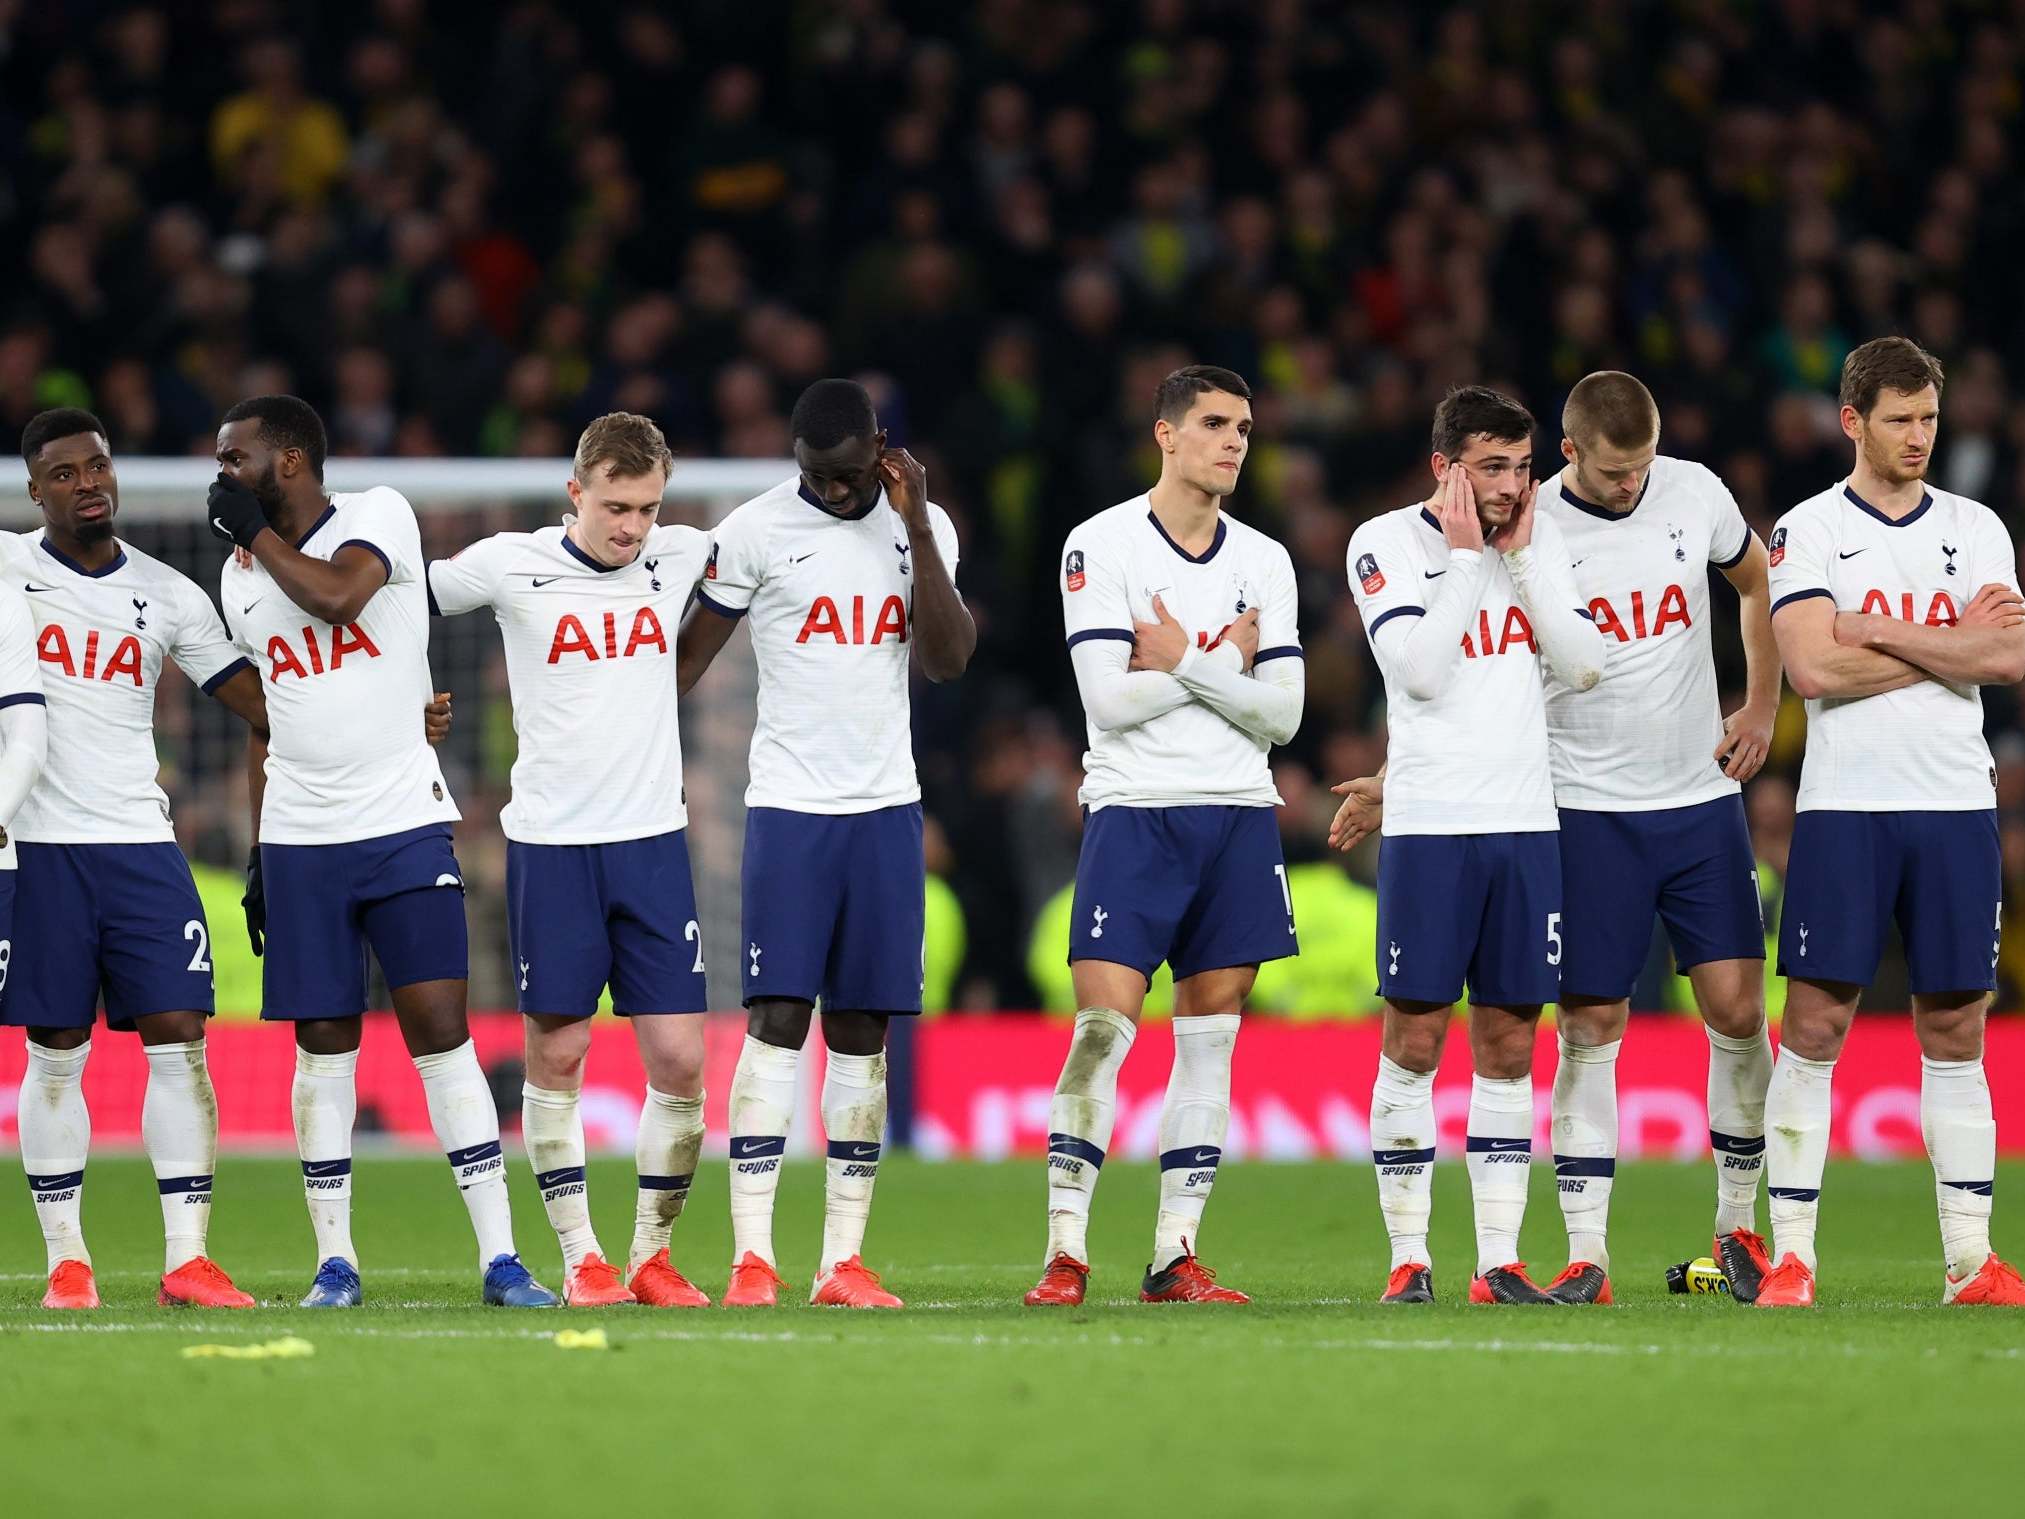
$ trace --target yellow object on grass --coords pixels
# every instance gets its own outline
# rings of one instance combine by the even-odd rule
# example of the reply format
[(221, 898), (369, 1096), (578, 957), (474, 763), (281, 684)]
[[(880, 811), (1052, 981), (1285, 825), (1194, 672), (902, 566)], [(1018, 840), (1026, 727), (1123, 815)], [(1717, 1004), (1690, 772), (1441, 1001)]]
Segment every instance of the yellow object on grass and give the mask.
[(553, 1343), (559, 1348), (570, 1350), (606, 1350), (611, 1348), (606, 1332), (601, 1327), (584, 1330), (559, 1330), (553, 1337)]
[(260, 1360), (302, 1358), (314, 1355), (315, 1349), (312, 1343), (295, 1336), (287, 1336), (279, 1339), (253, 1344), (220, 1344), (210, 1343), (187, 1346), (180, 1351), (182, 1359), (215, 1358), (233, 1360)]

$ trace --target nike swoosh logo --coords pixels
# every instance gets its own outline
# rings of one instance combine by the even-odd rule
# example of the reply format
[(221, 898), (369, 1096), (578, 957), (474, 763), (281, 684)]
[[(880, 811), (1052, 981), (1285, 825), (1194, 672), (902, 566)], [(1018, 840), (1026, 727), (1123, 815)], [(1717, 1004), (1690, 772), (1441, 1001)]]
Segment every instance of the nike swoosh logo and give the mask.
[(794, 557), (789, 560), (789, 564), (798, 564), (814, 557), (819, 551), (813, 551), (798, 557)]
[(264, 598), (257, 598), (254, 602), (246, 604), (242, 609), (242, 615), (248, 613), (264, 599)]
[(1440, 578), (1448, 572), (1441, 571), (1439, 572), (1423, 572), (1426, 579)]
[(864, 1143), (851, 1143), (848, 1157), (838, 1157), (859, 1161), (878, 1158), (881, 1148), (878, 1144)]
[(211, 521), (212, 525), (221, 535), (230, 536), (228, 528), (221, 518), (215, 516)]
[(538, 578), (531, 578), (531, 583), (534, 588), (540, 588), (564, 577), (556, 576), (558, 577)]
[(1838, 551), (1838, 558), (1844, 560), (1853, 557), (1867, 551), (1867, 549), (1859, 549), (1845, 553)]
[(30, 585), (24, 585), (24, 590), (29, 593), (42, 593), (51, 591), (55, 588)]
[(350, 1162), (342, 1160), (325, 1162), (304, 1162), (302, 1168), (304, 1175), (310, 1177), (325, 1177), (342, 1174), (350, 1169)]

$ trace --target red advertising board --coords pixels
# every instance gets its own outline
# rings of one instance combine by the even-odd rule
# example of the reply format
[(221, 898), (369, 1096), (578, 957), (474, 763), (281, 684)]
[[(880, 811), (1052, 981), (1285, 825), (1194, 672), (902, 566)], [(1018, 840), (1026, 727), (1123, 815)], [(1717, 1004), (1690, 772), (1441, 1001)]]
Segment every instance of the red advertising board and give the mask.
[[(1028, 1155), (1045, 1150), (1050, 1098), (1069, 1035), (1068, 1020), (1028, 1014), (951, 1015), (921, 1022), (914, 1041), (915, 1145), (930, 1157)], [(1248, 1023), (1237, 1045), (1228, 1153), (1238, 1157), (1362, 1159), (1369, 1154), (1368, 1101), (1378, 1050), (1377, 1022), (1291, 1023), (1261, 1018)], [(1625, 1157), (1695, 1158), (1704, 1152), (1706, 1044), (1698, 1024), (1680, 1018), (1635, 1019), (1619, 1063), (1621, 1152)], [(1879, 1016), (1860, 1018), (1836, 1071), (1833, 1140), (1837, 1153), (1879, 1158), (1919, 1156), (1918, 1051), (1908, 1019)], [(211, 1066), (220, 1096), (222, 1135), (228, 1145), (291, 1150), (292, 1041), (282, 1028), (219, 1021), (210, 1028)], [(423, 1091), (390, 1018), (370, 1018), (358, 1076), (361, 1131), (419, 1145), (431, 1143)], [(645, 1083), (628, 1025), (601, 1019), (595, 1027), (584, 1104), (587, 1138), (596, 1150), (629, 1150)], [(147, 1069), (136, 1039), (99, 1031), (85, 1075), (96, 1143), (137, 1145)], [(1173, 1044), (1166, 1023), (1147, 1023), (1121, 1072), (1113, 1154), (1151, 1158)], [(1987, 1052), (2001, 1147), (2025, 1154), (2025, 1022), (2001, 1018), (1990, 1027)], [(710, 1020), (707, 1118), (712, 1149), (724, 1147), (726, 1102), (744, 1020), (725, 1015)], [(1460, 1153), (1469, 1089), (1467, 1044), (1458, 1026), (1437, 1079), (1436, 1102), (1443, 1151)], [(520, 1023), (511, 1013), (472, 1018), (480, 1058), (505, 1088), (517, 1094)], [(21, 1035), (10, 1031), (0, 1038), (0, 1145), (11, 1146), (24, 1056)], [(809, 1059), (791, 1148), (810, 1154), (817, 1132), (821, 1059)], [(1536, 1067), (1538, 1144), (1543, 1151), (1554, 1056), (1551, 1032), (1543, 1035)]]

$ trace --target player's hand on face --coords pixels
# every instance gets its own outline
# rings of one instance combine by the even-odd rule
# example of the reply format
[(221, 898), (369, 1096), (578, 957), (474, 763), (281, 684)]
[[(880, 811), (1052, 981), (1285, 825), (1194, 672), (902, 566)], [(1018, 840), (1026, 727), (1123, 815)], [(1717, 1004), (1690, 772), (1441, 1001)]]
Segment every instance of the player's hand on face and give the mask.
[(208, 522), (214, 535), (243, 549), (248, 549), (267, 523), (258, 499), (250, 488), (221, 472), (209, 488), (206, 510)]
[(887, 448), (882, 450), (877, 466), (890, 506), (911, 526), (924, 527), (928, 525), (925, 469), (905, 448)]
[(1378, 831), (1382, 822), (1383, 804), (1383, 777), (1365, 777), (1334, 785), (1330, 792), (1344, 798), (1329, 828), (1328, 841), (1333, 848), (1347, 852), (1366, 837)]
[(1537, 481), (1528, 484), (1522, 493), (1511, 517), (1506, 524), (1491, 535), (1491, 545), (1501, 553), (1512, 553), (1529, 547), (1533, 532), (1535, 499), (1538, 485)]
[(425, 732), (428, 743), (433, 746), (438, 745), (448, 736), (452, 723), (451, 694), (447, 692), (434, 692), (430, 703), (424, 706)]
[(1980, 588), (1965, 609), (1960, 620), (1960, 626), (1976, 626), (2015, 627), (2025, 622), (2025, 599), (2009, 587), (2000, 583), (1989, 583)]
[(1714, 757), (1726, 776), (1737, 781), (1749, 781), (1762, 767), (1768, 757), (1777, 706), (1761, 709), (1747, 704), (1723, 720), (1723, 737), (1715, 748)]
[(1451, 549), (1481, 551), (1484, 546), (1482, 527), (1477, 512), (1473, 486), (1465, 469), (1458, 463), (1451, 461), (1441, 483), (1439, 516), (1445, 540)]
[(1145, 622), (1134, 619), (1134, 648), (1129, 668), (1136, 670), (1155, 670), (1170, 673), (1177, 667), (1186, 652), (1189, 640), (1186, 631), (1166, 608), (1157, 593), (1151, 602), (1155, 621)]
[(1259, 613), (1257, 607), (1246, 609), (1224, 632), (1222, 639), (1238, 647), (1243, 657), (1243, 668), (1248, 671), (1253, 667), (1259, 647)]

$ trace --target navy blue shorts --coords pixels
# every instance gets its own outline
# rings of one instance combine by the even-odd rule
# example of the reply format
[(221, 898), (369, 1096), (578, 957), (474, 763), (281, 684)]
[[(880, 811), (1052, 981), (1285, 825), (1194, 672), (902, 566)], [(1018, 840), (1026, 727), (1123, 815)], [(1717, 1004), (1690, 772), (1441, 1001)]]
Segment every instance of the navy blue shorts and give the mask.
[(431, 980), (462, 980), (468, 977), (468, 944), (461, 877), (448, 824), (433, 824), (378, 838), (331, 845), (261, 844), (267, 911), (263, 975), (263, 1019), (286, 1021), (351, 1017), (366, 1010), (368, 990), (366, 951), (369, 945), (391, 989)]
[(1998, 815), (1993, 810), (1866, 812), (1809, 810), (1796, 815), (1782, 909), (1778, 971), (1784, 976), (1868, 986), (1878, 969), (1890, 922), (1896, 921), (1907, 956), (1910, 992), (1920, 994), (1994, 989), (2002, 890)]
[(8, 1025), (44, 1028), (90, 1028), (102, 996), (109, 1027), (130, 1030), (138, 1016), (174, 1011), (213, 1012), (213, 978), (208, 926), (187, 861), (176, 843), (118, 844), (19, 843), (10, 976), (0, 1016)]
[(0, 1023), (4, 1023), (7, 988), (12, 968), (14, 910), (17, 870), (0, 870)]
[(754, 807), (747, 814), (742, 875), (743, 956), (742, 977), (744, 1003), (768, 997), (822, 1002), (827, 1010), (914, 1014), (922, 1009), (925, 891), (922, 810), (917, 803), (853, 814), (827, 815)]
[(576, 846), (507, 842), (508, 923), (521, 1013), (572, 1018), (591, 1016), (607, 983), (618, 1015), (703, 1012), (707, 1007), (702, 941), (684, 830), (647, 838)]
[(1756, 865), (1741, 796), (1730, 796), (1689, 807), (1615, 813), (1561, 808), (1559, 840), (1564, 896), (1560, 982), (1562, 995), (1615, 1000), (1629, 996), (1648, 955), (1655, 911), (1665, 927), (1679, 972), (1707, 962), (1764, 958), (1764, 931)]
[(1149, 978), (1164, 960), (1177, 981), (1208, 970), (1257, 964), (1297, 954), (1298, 946), (1275, 811), (1266, 807), (1197, 805), (1168, 807), (1111, 806), (1097, 810), (1086, 818), (1077, 867), (1068, 958), (1129, 965)]
[(1472, 1002), (1507, 1007), (1550, 1003), (1558, 996), (1557, 968), (1562, 957), (1560, 845), (1554, 831), (1500, 834), (1383, 836), (1378, 869), (1378, 993), (1389, 999), (1445, 1004), (1459, 1001), (1466, 983)]

